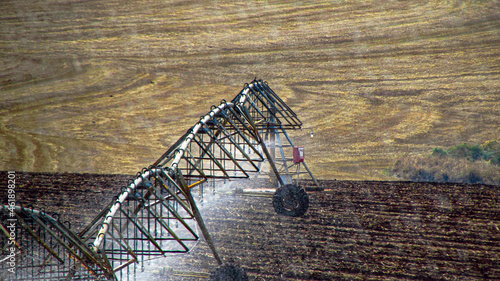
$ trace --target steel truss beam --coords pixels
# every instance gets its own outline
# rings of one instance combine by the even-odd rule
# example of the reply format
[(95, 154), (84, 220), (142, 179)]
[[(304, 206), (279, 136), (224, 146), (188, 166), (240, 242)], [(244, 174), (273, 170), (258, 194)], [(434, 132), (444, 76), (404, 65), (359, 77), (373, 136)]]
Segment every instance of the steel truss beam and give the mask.
[[(127, 278), (130, 266), (167, 253), (189, 252), (199, 240), (199, 228), (220, 265), (221, 261), (191, 193), (191, 189), (198, 186), (202, 189), (205, 182), (210, 182), (215, 185), (214, 181), (247, 178), (251, 175), (260, 172), (261, 163), (268, 160), (277, 179), (282, 184), (280, 172), (274, 162), (274, 142), (271, 154), (265, 143), (281, 131), (293, 147), (285, 129), (299, 129), (302, 124), (295, 114), (274, 92), (265, 81), (255, 80), (248, 84), (230, 103), (223, 100), (219, 106), (215, 106), (192, 127), (151, 166), (139, 172), (85, 229), (77, 234), (56, 219), (42, 212), (16, 207), (16, 216), (23, 225), (16, 234), (17, 254), (23, 257), (20, 265), (28, 276), (43, 279), (56, 277), (83, 280), (106, 279), (110, 280)], [(2, 242), (13, 238), (3, 225)], [(4, 207), (0, 216), (7, 217), (8, 210)], [(288, 170), (281, 169), (281, 173), (288, 174)], [(0, 268), (5, 268), (5, 263), (0, 263)]]
[(44, 212), (21, 206), (10, 207), (4, 206), (0, 209), (0, 217), (2, 233), (0, 237), (2, 248), (2, 259), (0, 259), (0, 280), (94, 280), (102, 278), (112, 279), (114, 276), (106, 273), (110, 266), (91, 250), (85, 242), (69, 228), (69, 223), (60, 222), (56, 214), (50, 215)]

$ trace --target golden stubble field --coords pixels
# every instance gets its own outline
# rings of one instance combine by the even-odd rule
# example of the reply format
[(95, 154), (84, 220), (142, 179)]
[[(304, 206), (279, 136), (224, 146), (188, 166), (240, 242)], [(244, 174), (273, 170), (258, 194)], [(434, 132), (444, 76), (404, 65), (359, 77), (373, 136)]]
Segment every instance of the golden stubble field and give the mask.
[(79, 172), (131, 174), (151, 164), (214, 104), (231, 99), (254, 77), (268, 81), (272, 89), (286, 101), (304, 123), (304, 130), (292, 133), (295, 143), (306, 147), (306, 160), (316, 177), (326, 179), (391, 179), (382, 173), (398, 156), (427, 153), (434, 147), (448, 147), (464, 142), (479, 143), (500, 137), (500, 5), (498, 1), (334, 1), (328, 3), (276, 1), (96, 1), (45, 1), (17, 0), (1, 2), (0, 11), (0, 162), (0, 170), (18, 170), (42, 172)]

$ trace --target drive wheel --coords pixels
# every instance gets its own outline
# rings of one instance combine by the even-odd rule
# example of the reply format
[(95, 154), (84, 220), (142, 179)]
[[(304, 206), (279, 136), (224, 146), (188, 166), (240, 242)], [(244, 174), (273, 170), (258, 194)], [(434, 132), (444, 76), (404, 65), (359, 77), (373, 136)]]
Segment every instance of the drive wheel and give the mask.
[(275, 193), (273, 197), (273, 204), (275, 211), (279, 214), (289, 216), (297, 217), (301, 216), (305, 214), (309, 206), (309, 199), (307, 194), (304, 189), (294, 184), (288, 184), (279, 188)]

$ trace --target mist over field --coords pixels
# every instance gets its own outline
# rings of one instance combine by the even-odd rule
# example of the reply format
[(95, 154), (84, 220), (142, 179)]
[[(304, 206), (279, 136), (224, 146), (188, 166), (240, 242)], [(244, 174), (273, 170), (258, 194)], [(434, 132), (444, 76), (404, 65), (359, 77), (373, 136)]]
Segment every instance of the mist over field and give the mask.
[(220, 99), (230, 100), (253, 78), (263, 79), (295, 111), (304, 124), (303, 131), (290, 132), (295, 144), (305, 146), (307, 164), (318, 179), (392, 180), (382, 172), (401, 156), (428, 153), (435, 147), (450, 147), (463, 143), (483, 143), (500, 137), (500, 5), (498, 1), (334, 1), (328, 3), (276, 1), (71, 1), (47, 1), (18, 0), (1, 2), (0, 11), (0, 162), (0, 170), (18, 170), (38, 172), (75, 172), (132, 174), (151, 164)]

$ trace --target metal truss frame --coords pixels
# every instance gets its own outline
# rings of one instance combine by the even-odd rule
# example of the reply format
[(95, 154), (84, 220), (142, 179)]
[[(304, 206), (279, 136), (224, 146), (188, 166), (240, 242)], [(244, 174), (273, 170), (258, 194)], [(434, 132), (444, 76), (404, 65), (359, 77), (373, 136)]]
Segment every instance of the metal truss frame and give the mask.
[[(284, 185), (283, 178), (291, 177), (281, 141), (280, 135), (284, 135), (292, 148), (294, 146), (285, 130), (300, 128), (302, 124), (295, 114), (263, 80), (253, 80), (230, 102), (223, 100), (219, 106), (214, 106), (152, 165), (138, 173), (86, 228), (77, 234), (53, 217), (40, 211), (16, 207), (16, 217), (22, 225), (15, 237), (18, 255), (22, 256), (20, 264), (20, 279), (46, 278), (68, 280), (114, 280), (128, 278), (131, 266), (168, 253), (189, 252), (200, 239), (199, 229), (210, 247), (217, 262), (222, 263), (191, 193), (192, 189), (209, 182), (215, 187), (215, 181), (243, 179), (260, 172), (261, 164), (267, 160), (279, 185)], [(277, 136), (282, 157), (285, 169), (279, 169), (275, 163), (275, 142)], [(1, 242), (13, 239), (3, 225), (4, 234), (0, 238)], [(0, 216), (7, 217), (7, 210), (5, 206), (0, 212)], [(306, 166), (309, 175), (315, 180), (312, 174)], [(0, 268), (5, 268), (5, 263), (0, 263)]]

